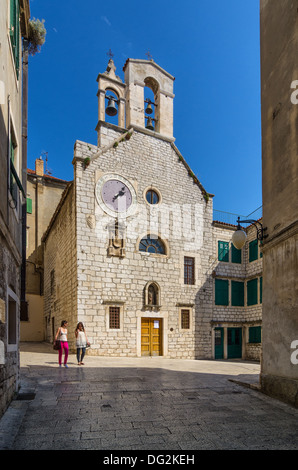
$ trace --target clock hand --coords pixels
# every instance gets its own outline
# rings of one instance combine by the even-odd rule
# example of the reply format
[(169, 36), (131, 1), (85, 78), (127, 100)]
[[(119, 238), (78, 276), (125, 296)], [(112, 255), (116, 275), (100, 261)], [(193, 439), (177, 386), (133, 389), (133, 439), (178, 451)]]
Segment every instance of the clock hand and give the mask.
[(123, 196), (125, 193), (125, 187), (124, 187), (113, 197), (113, 201), (115, 201), (119, 196)]

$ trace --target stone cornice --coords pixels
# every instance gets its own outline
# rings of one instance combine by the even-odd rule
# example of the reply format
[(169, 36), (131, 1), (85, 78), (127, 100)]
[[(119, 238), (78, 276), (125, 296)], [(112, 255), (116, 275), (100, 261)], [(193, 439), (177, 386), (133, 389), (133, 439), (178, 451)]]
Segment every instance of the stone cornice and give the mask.
[(295, 221), (290, 225), (282, 230), (278, 233), (265, 241), (262, 245), (262, 251), (263, 253), (281, 243), (294, 236), (298, 233), (298, 221)]

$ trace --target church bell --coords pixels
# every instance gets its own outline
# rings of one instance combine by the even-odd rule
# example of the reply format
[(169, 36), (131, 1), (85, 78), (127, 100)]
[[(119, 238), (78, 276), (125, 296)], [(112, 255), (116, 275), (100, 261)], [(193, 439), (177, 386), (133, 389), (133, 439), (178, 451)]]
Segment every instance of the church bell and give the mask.
[(149, 103), (146, 108), (145, 111), (146, 114), (152, 114), (153, 110), (152, 111), (151, 103)]
[(113, 99), (109, 99), (108, 104), (106, 108), (106, 114), (109, 116), (115, 116), (117, 113), (117, 109), (115, 104), (115, 100)]
[(154, 128), (152, 120), (149, 116), (147, 119), (146, 129), (153, 130), (154, 130)]

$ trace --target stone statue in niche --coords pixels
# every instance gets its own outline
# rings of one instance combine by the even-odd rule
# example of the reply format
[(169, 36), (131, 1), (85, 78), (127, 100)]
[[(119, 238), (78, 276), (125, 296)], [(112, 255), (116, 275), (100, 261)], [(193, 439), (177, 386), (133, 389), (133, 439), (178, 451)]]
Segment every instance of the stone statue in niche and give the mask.
[(155, 305), (156, 305), (156, 294), (155, 289), (153, 285), (150, 285), (148, 289), (148, 305), (152, 306)]
[(119, 223), (119, 221), (116, 221), (111, 224), (108, 227), (109, 232), (109, 236), (108, 255), (111, 256), (124, 257), (125, 255), (125, 239), (124, 237), (125, 233), (125, 229), (124, 225)]
[(144, 307), (150, 310), (155, 310), (160, 309), (160, 295), (159, 286), (154, 282), (147, 284), (144, 291), (145, 296), (144, 299)]

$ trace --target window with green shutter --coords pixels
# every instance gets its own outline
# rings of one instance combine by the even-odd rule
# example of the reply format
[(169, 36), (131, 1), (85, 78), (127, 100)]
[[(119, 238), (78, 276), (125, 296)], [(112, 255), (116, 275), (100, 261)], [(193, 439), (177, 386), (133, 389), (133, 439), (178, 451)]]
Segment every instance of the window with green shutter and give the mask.
[(261, 343), (261, 326), (258, 326), (254, 327), (250, 327), (249, 330), (249, 343)]
[(32, 200), (31, 198), (27, 198), (27, 213), (32, 214)]
[(17, 207), (18, 199), (18, 187), (16, 179), (16, 172), (14, 166), (15, 159), (16, 145), (13, 138), (13, 134), (11, 132), (10, 135), (9, 145), (10, 157), (10, 163), (9, 172), (10, 182), (9, 187), (10, 193), (15, 204), (15, 207)]
[(236, 263), (241, 264), (242, 262), (242, 250), (240, 249), (241, 250), (237, 249), (232, 243), (232, 263)]
[(232, 281), (231, 284), (231, 298), (232, 306), (244, 306), (244, 282), (238, 281)]
[(215, 305), (225, 305), (225, 306), (229, 305), (229, 280), (215, 279)]
[(16, 69), (17, 77), (19, 77), (20, 49), (20, 24), (19, 19), (20, 17), (19, 0), (10, 0), (10, 38), (13, 55), (14, 60)]
[(256, 278), (249, 281), (247, 281), (247, 305), (249, 306), (254, 305), (258, 303), (258, 279)]
[(219, 241), (218, 242), (218, 260), (224, 262), (229, 262), (229, 242)]
[(251, 262), (258, 259), (258, 241), (257, 239), (252, 241), (249, 244), (249, 262)]

